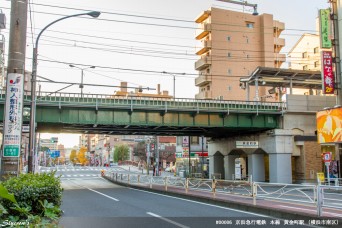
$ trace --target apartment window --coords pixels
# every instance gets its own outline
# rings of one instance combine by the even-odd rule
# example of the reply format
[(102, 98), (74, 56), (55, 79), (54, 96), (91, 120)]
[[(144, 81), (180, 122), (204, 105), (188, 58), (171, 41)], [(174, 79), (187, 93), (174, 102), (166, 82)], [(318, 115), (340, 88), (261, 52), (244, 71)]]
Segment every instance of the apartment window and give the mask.
[(247, 36), (246, 41), (247, 45), (249, 42), (249, 38)]
[(249, 59), (249, 54), (246, 54), (246, 58)]
[(230, 69), (229, 68), (227, 72), (229, 76), (230, 75), (232, 74), (232, 70)]
[(207, 68), (206, 71), (206, 73), (210, 73), (210, 68)]
[(308, 70), (308, 66), (306, 65), (304, 65), (303, 68), (303, 70)]
[(315, 61), (314, 64), (315, 69), (316, 68), (319, 67), (319, 61)]
[(210, 91), (210, 86), (208, 84), (207, 89), (207, 91)]
[(314, 50), (314, 54), (320, 53), (319, 52), (319, 47), (315, 47)]
[(231, 41), (231, 37), (229, 36), (227, 36), (227, 41)]
[(231, 57), (231, 53), (229, 51), (227, 55), (228, 57), (229, 59)]
[(307, 58), (308, 57), (308, 53), (307, 52), (303, 52), (302, 54), (302, 58)]
[(254, 28), (254, 23), (252, 22), (246, 22), (246, 27), (249, 28)]
[(232, 89), (233, 88), (229, 85), (227, 88), (228, 91), (231, 91)]

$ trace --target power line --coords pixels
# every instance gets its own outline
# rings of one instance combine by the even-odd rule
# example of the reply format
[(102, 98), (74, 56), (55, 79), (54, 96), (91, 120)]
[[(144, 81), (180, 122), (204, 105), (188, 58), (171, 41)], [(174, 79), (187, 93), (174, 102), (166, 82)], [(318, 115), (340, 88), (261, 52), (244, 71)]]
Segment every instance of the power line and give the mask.
[[(171, 18), (159, 17), (145, 16), (134, 14), (121, 13), (106, 11), (101, 10), (102, 13), (106, 13), (106, 14), (123, 16), (132, 17), (142, 18), (151, 19), (161, 20), (178, 22), (195, 23), (195, 21), (193, 20), (183, 20)], [(54, 8), (59, 8), (72, 10), (87, 11), (88, 9), (81, 8), (77, 8), (65, 7), (53, 5), (41, 4), (37, 3), (34, 5), (37, 5)], [(228, 25), (230, 26), (245, 27), (240, 25), (235, 24), (219, 23), (215, 22), (217, 23), (211, 23), (214, 25)], [(285, 29), (288, 30), (292, 31), (311, 32), (316, 32), (315, 30), (297, 29)]]

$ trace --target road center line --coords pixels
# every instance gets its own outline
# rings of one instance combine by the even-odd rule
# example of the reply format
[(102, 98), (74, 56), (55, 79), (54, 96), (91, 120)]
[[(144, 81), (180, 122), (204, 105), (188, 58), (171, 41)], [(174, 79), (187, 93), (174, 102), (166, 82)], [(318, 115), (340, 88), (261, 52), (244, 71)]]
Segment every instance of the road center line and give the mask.
[(94, 192), (104, 196), (111, 199), (115, 201), (120, 201), (118, 199), (114, 198), (102, 193), (92, 189), (88, 188), (85, 189), (87, 189)]
[(155, 214), (151, 212), (148, 212), (146, 213), (152, 216), (160, 219), (172, 224), (177, 226), (180, 227), (185, 228), (189, 228), (189, 227), (176, 222), (169, 219), (163, 217), (159, 215)]

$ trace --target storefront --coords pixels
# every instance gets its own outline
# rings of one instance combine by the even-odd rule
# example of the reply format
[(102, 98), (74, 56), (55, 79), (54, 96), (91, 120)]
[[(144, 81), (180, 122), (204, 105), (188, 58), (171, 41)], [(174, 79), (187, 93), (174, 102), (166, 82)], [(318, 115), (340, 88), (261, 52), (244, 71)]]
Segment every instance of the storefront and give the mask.
[[(317, 113), (317, 135), (318, 141), (321, 146), (321, 155), (322, 157), (327, 153), (331, 152), (331, 161), (329, 165), (329, 171), (330, 177), (335, 178), (341, 178), (341, 172), (342, 174), (341, 168), (342, 150), (342, 106), (337, 108), (327, 109)], [(325, 176), (327, 172), (327, 170), (324, 166)], [(322, 166), (325, 165), (322, 158)]]
[(177, 175), (179, 175), (185, 177), (189, 175), (189, 171), (191, 177), (207, 177), (208, 175), (208, 163), (209, 165), (208, 157), (208, 153), (207, 151), (205, 152), (192, 152), (190, 153), (190, 157), (189, 159), (189, 154), (188, 152), (176, 153), (176, 171)]

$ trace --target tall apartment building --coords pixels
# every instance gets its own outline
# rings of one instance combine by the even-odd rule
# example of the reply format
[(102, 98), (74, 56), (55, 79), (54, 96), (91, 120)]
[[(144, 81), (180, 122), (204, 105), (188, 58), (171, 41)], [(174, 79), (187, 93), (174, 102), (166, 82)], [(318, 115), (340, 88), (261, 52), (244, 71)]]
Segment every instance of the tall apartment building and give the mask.
[[(289, 69), (299, 70), (316, 71), (321, 71), (321, 59), (320, 38), (318, 34), (312, 34), (304, 33), (297, 42), (288, 53), (289, 65)], [(293, 89), (293, 94), (310, 95), (320, 95), (322, 92), (322, 90), (314, 90), (316, 91), (305, 89)]]
[[(254, 100), (255, 88), (250, 88), (249, 99), (245, 90), (240, 89), (239, 79), (250, 75), (258, 66), (267, 67), (280, 67), (286, 59), (286, 55), (278, 53), (285, 45), (285, 40), (279, 37), (281, 33), (285, 28), (284, 23), (274, 20), (272, 15), (268, 14), (264, 14), (257, 16), (251, 14), (239, 12), (216, 8), (211, 8), (197, 17), (195, 21), (199, 27), (196, 33), (196, 39), (202, 43), (196, 53), (201, 58), (195, 64), (195, 69), (199, 71), (199, 75), (195, 80), (195, 84), (199, 89), (199, 93), (195, 95), (197, 99), (251, 100)], [(259, 87), (259, 94), (263, 100), (267, 97), (267, 87)]]

